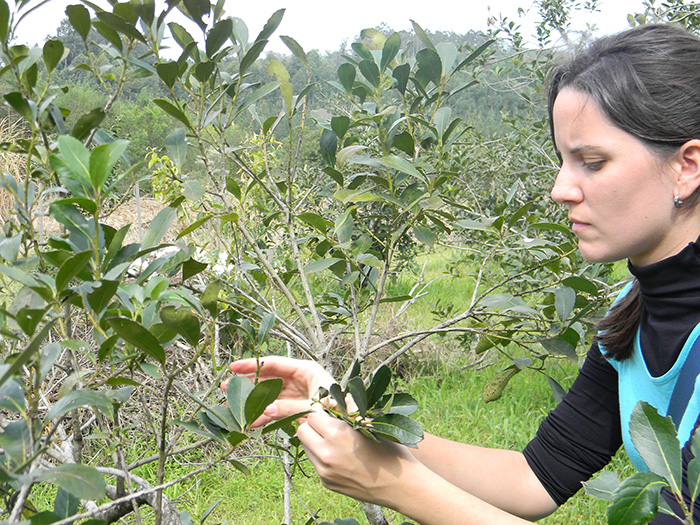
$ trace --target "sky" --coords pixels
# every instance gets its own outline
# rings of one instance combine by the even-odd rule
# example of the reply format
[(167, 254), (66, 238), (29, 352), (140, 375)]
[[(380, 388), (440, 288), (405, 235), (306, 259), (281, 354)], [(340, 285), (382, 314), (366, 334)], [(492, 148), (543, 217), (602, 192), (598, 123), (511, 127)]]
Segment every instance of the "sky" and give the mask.
[[(269, 17), (280, 8), (286, 9), (282, 22), (266, 49), (286, 53), (287, 49), (279, 39), (279, 35), (290, 35), (307, 51), (314, 49), (324, 52), (338, 50), (343, 42), (351, 43), (363, 28), (378, 26), (383, 23), (395, 31), (412, 29), (410, 20), (414, 20), (424, 29), (430, 31), (451, 31), (462, 35), (470, 30), (487, 30), (489, 17), (505, 16), (510, 20), (522, 25), (525, 37), (534, 33), (532, 21), (537, 17), (534, 9), (522, 19), (517, 12), (519, 7), (527, 8), (530, 0), (463, 0), (459, 2), (442, 0), (354, 0), (350, 2), (335, 2), (331, 0), (252, 0), (247, 1), (227, 0), (225, 10), (228, 15), (241, 18), (248, 26), (251, 39), (260, 31)], [(76, 0), (53, 0), (24, 20), (19, 29), (16, 39), (22, 43), (35, 44), (44, 42), (47, 35), (54, 34), (64, 14), (66, 4), (80, 3)], [(627, 13), (641, 11), (643, 0), (599, 0), (600, 12), (586, 18), (578, 17), (574, 26), (584, 28), (586, 22), (595, 23), (599, 29), (598, 35), (615, 32), (627, 28)]]

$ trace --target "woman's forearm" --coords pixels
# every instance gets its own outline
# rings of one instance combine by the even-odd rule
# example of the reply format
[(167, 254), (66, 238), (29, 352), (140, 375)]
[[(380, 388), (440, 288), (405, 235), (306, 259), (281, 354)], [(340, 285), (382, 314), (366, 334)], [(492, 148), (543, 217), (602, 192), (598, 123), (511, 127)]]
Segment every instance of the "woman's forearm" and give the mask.
[(456, 487), (491, 505), (527, 519), (537, 519), (550, 514), (556, 510), (557, 506), (536, 477), (520, 452), (505, 450), (483, 448), (447, 440), (427, 434), (413, 454), (418, 460), (437, 475)]

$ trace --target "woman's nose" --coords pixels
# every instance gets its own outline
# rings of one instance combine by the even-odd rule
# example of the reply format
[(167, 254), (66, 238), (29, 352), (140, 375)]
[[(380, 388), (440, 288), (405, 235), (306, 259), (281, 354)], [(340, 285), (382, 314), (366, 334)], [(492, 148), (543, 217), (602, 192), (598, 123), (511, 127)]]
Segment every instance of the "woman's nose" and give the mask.
[(554, 201), (561, 204), (565, 204), (580, 201), (582, 197), (582, 193), (580, 187), (575, 183), (575, 179), (569, 170), (564, 166), (561, 167), (557, 175), (554, 185), (551, 190), (551, 196)]

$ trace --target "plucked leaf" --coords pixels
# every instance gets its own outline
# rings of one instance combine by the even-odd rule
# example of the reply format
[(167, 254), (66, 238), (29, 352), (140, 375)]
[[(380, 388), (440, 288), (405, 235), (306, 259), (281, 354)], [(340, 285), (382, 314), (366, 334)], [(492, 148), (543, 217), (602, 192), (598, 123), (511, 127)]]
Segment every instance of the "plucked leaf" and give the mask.
[(411, 448), (417, 448), (417, 444), (423, 439), (424, 435), (423, 430), (417, 422), (409, 417), (399, 414), (386, 414), (388, 415), (378, 416), (372, 420), (372, 428), (373, 432), (387, 439), (404, 445)]

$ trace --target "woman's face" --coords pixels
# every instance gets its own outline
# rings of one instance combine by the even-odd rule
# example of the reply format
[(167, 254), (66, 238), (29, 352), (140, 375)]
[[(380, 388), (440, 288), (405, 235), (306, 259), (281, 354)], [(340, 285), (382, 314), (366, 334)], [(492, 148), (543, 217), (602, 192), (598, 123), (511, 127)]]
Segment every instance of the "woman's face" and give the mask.
[(637, 138), (612, 124), (595, 101), (586, 95), (565, 87), (557, 96), (553, 109), (554, 134), (556, 146), (561, 155), (562, 165), (550, 195), (555, 201), (568, 206), (572, 229), (579, 238), (579, 248), (583, 257), (592, 262), (608, 262), (627, 258), (636, 266), (644, 266), (659, 261), (680, 251), (688, 242), (687, 235), (673, 226), (677, 214), (673, 204), (675, 185), (670, 167)]

